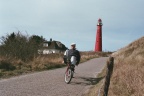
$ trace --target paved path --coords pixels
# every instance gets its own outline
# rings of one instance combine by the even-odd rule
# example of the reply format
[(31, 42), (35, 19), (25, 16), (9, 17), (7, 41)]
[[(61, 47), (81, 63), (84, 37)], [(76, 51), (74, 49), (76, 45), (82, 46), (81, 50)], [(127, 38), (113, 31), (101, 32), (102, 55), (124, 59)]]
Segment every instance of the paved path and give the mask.
[(80, 64), (77, 68), (76, 66), (74, 77), (76, 78), (73, 78), (70, 84), (66, 84), (64, 81), (64, 75), (66, 68), (61, 68), (53, 70), (40, 72), (25, 75), (11, 78), (10, 79), (6, 79), (0, 80), (0, 96), (82, 96), (83, 93), (91, 86), (92, 86), (96, 79), (96, 74), (101, 71), (104, 67), (106, 63), (107, 57), (102, 57), (104, 58), (96, 58), (83, 63), (84, 64)]

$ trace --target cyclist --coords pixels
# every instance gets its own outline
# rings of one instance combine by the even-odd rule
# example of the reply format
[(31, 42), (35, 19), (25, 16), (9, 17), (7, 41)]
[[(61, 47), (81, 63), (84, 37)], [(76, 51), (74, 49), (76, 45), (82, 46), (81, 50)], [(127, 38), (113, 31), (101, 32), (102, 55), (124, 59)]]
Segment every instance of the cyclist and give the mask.
[(71, 44), (71, 49), (67, 49), (64, 54), (64, 59), (63, 57), (64, 61), (65, 64), (69, 63), (74, 65), (74, 66), (79, 64), (81, 56), (80, 55), (79, 51), (77, 50), (76, 49), (76, 44), (74, 43)]

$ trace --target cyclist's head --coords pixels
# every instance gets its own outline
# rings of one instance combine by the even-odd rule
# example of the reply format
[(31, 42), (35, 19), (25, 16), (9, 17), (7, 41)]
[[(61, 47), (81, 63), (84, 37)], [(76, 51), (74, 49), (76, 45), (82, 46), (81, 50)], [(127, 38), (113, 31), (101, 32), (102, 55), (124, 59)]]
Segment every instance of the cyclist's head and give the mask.
[(75, 49), (76, 45), (75, 43), (71, 43), (71, 48), (74, 49)]

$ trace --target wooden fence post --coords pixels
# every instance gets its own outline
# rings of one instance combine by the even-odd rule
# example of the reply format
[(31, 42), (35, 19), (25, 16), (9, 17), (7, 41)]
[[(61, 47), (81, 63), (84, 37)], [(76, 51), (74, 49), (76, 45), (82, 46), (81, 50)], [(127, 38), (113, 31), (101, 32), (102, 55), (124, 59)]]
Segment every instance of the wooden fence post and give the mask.
[(108, 91), (110, 83), (110, 79), (113, 71), (114, 59), (113, 57), (109, 57), (108, 61), (107, 62), (107, 68), (106, 75), (104, 83), (103, 91), (103, 95), (101, 96), (107, 96), (108, 95)]

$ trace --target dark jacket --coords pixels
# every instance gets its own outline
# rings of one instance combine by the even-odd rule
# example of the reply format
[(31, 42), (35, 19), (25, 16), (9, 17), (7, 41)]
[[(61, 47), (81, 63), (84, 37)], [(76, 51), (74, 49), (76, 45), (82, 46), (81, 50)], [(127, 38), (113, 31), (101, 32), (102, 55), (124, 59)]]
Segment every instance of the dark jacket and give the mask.
[(75, 49), (72, 49), (68, 50), (67, 54), (63, 57), (65, 58), (64, 61), (66, 63), (65, 61), (66, 59), (69, 60), (71, 59), (71, 56), (75, 56), (77, 60), (77, 64), (79, 64), (81, 56), (80, 55), (79, 51)]

